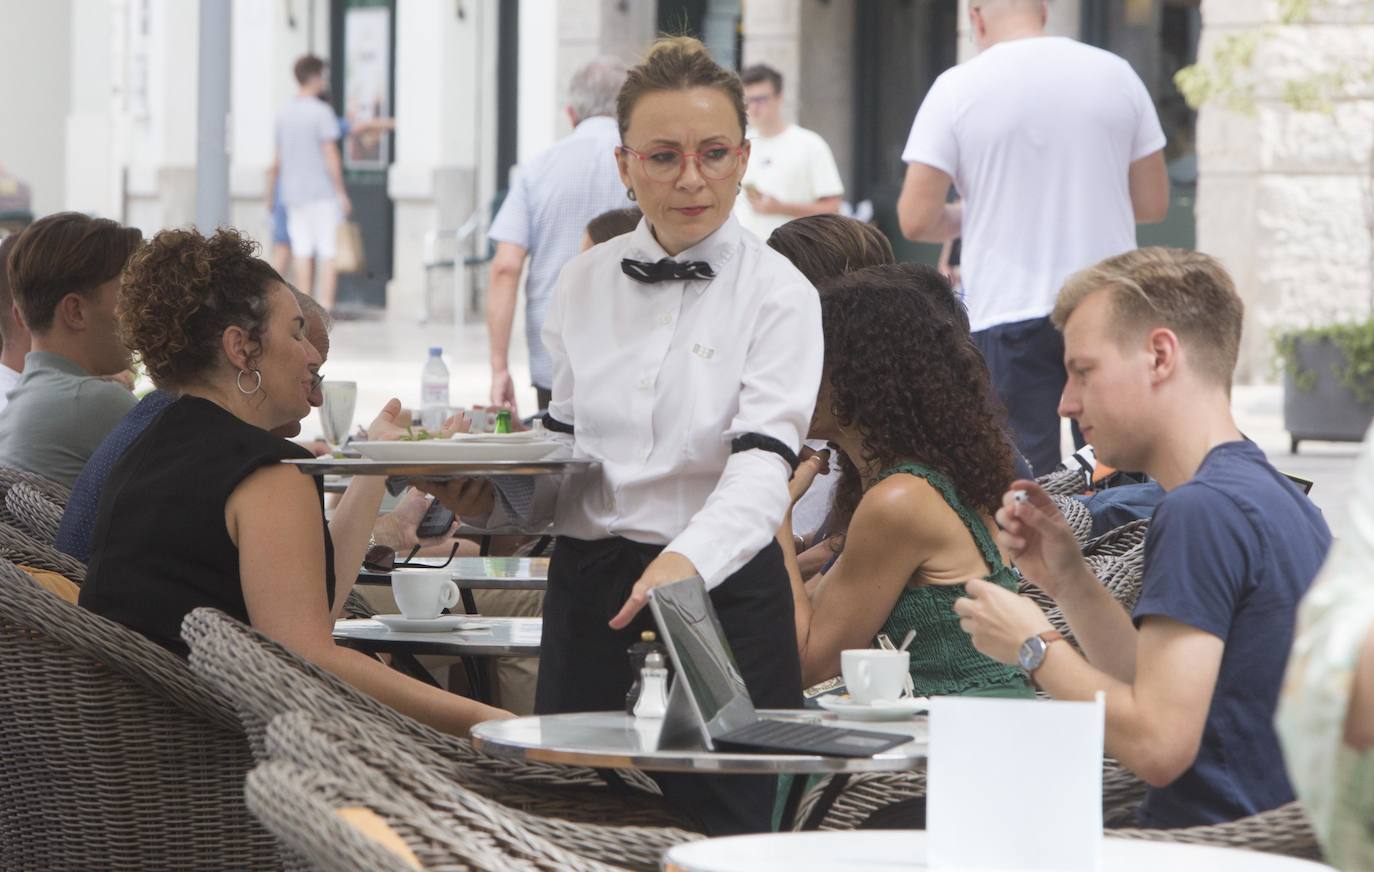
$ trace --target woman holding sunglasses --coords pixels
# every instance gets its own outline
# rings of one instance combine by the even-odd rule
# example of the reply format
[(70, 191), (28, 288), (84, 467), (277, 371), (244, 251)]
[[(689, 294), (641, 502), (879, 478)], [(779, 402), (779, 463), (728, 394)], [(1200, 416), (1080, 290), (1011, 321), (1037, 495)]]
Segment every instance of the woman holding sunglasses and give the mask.
[[(789, 506), (788, 485), (815, 402), (823, 354), (817, 292), (794, 266), (741, 227), (731, 215), (748, 160), (742, 87), (737, 76), (717, 65), (697, 39), (673, 38), (658, 41), (644, 62), (630, 71), (617, 103), (620, 178), (645, 217), (634, 231), (592, 248), (565, 266), (549, 307), (542, 338), (553, 359), (553, 395), (545, 426), (572, 435), (578, 454), (600, 462), (600, 474), (568, 477), (558, 494), (555, 528), (559, 535), (549, 570), (536, 707), (541, 713), (622, 709), (630, 680), (626, 650), (655, 624), (645, 606), (650, 589), (699, 574), (704, 579), (753, 701), (763, 709), (801, 706), (801, 681), (787, 571), (774, 536)], [(717, 833), (767, 830), (775, 779), (756, 776), (673, 776), (658, 778), (666, 796)]]

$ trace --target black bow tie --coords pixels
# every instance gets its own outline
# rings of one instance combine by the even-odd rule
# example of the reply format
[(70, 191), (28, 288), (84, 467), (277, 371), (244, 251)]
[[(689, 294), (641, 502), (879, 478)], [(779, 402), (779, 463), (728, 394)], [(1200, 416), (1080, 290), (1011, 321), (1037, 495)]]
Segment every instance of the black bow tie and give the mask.
[(626, 258), (622, 260), (622, 269), (625, 274), (638, 282), (651, 284), (666, 280), (714, 279), (715, 273), (707, 262), (700, 261), (677, 262), (665, 257), (655, 263), (638, 261)]

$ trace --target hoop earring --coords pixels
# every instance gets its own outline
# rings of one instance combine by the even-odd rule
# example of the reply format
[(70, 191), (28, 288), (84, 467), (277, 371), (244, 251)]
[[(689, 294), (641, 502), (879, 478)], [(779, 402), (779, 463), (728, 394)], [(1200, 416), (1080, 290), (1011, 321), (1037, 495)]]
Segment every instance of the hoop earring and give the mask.
[[(236, 386), (240, 393), (246, 396), (250, 396), (260, 391), (262, 384), (262, 373), (258, 370), (240, 370), (236, 376)], [(251, 390), (244, 389), (242, 382), (242, 376), (249, 372), (252, 372), (256, 377), (256, 382), (255, 387)]]
[(637, 197), (633, 188), (627, 188), (627, 196), (629, 200), (633, 202), (637, 201)]

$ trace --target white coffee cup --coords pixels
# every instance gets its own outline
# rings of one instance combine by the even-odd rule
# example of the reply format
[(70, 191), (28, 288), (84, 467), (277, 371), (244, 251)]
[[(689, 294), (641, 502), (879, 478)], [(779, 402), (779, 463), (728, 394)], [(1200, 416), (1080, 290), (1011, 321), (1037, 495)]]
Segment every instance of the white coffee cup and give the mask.
[(869, 705), (877, 701), (895, 701), (901, 697), (909, 667), (909, 652), (878, 649), (848, 649), (841, 652), (842, 674), (850, 697), (856, 703)]
[(392, 576), (392, 590), (396, 603), (405, 618), (415, 620), (438, 618), (443, 609), (455, 606), (460, 600), (459, 589), (449, 576), (449, 571), (393, 571)]

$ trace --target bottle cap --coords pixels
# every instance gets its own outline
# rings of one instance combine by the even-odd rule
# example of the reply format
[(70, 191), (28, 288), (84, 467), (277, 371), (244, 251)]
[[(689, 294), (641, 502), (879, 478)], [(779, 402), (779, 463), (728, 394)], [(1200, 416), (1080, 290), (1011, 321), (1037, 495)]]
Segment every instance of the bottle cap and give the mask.
[(442, 355), (442, 347), (429, 347), (429, 356), (438, 356)]
[(656, 633), (653, 631), (643, 631), (641, 634), (641, 642), (652, 642), (656, 641)]

